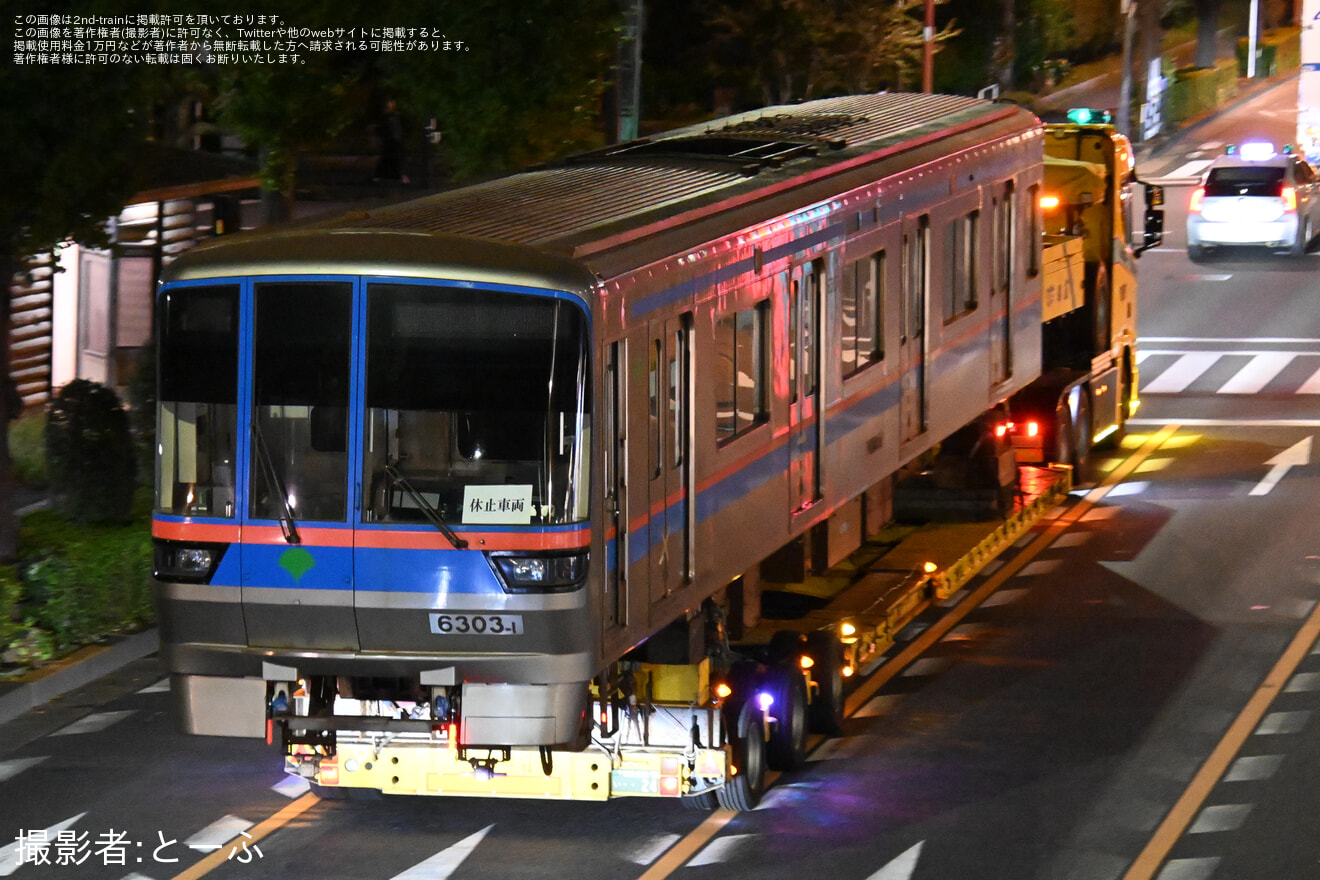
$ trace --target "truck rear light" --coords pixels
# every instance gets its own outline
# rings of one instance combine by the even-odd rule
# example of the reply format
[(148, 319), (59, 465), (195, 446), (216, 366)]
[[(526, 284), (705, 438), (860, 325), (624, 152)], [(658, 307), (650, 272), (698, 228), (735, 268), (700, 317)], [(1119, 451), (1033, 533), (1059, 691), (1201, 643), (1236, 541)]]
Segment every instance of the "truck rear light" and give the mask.
[(1205, 187), (1199, 187), (1193, 191), (1189, 204), (1189, 213), (1196, 214), (1201, 213), (1202, 205), (1205, 195)]

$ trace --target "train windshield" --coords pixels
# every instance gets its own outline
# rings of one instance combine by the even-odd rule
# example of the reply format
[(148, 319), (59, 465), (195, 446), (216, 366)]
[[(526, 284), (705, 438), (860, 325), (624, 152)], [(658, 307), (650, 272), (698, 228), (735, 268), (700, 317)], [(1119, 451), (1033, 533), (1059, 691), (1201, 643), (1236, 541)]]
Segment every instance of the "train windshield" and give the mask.
[(235, 466), (238, 404), (239, 287), (235, 285), (176, 288), (161, 294), (157, 322), (162, 331), (159, 349), (158, 462), (156, 509), (165, 513), (188, 516), (234, 517)]
[(587, 519), (590, 390), (587, 322), (581, 308), (567, 300), (501, 291), (394, 283), (368, 285), (365, 418), (363, 449), (364, 519), (369, 522), (418, 522), (435, 512), (449, 524), (562, 524)]

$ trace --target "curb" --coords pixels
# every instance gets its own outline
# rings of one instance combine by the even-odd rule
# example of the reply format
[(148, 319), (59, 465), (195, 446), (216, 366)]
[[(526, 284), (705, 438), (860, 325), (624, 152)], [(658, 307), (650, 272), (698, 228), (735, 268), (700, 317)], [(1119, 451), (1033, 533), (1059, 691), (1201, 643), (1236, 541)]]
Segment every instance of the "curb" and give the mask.
[(0, 724), (9, 722), (55, 698), (88, 684), (137, 660), (156, 652), (159, 647), (158, 629), (153, 628), (125, 638), (110, 646), (83, 650), (62, 661), (36, 671), (12, 685), (0, 684)]

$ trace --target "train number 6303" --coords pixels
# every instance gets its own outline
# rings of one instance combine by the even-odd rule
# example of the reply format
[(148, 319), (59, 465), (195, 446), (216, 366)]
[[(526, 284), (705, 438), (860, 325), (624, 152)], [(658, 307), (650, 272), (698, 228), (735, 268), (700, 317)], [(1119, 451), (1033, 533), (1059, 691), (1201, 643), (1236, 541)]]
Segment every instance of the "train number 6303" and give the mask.
[(522, 615), (431, 613), (429, 617), (430, 623), (430, 631), (435, 634), (446, 635), (516, 635), (524, 633)]

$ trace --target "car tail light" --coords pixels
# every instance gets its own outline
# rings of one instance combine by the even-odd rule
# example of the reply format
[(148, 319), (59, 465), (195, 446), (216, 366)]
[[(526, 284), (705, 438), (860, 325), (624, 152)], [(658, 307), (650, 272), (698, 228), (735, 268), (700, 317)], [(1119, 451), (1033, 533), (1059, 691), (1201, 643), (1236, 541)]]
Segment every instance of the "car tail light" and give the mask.
[(1195, 214), (1201, 213), (1202, 202), (1205, 195), (1205, 187), (1199, 187), (1193, 191), (1189, 205), (1189, 212)]
[(1294, 188), (1290, 186), (1284, 186), (1281, 191), (1281, 198), (1283, 202), (1285, 212), (1291, 213), (1296, 211), (1297, 207), (1296, 192)]

